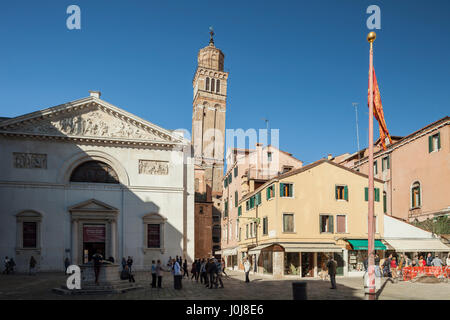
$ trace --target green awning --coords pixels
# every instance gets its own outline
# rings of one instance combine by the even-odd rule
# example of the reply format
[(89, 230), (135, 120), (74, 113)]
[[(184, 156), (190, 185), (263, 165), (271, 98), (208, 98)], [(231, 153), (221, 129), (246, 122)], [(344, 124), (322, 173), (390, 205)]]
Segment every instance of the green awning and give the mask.
[[(368, 250), (368, 240), (364, 239), (359, 239), (355, 240), (345, 240), (347, 241), (351, 244), (354, 250)], [(380, 241), (382, 240), (374, 240), (375, 250), (386, 250), (386, 246)]]

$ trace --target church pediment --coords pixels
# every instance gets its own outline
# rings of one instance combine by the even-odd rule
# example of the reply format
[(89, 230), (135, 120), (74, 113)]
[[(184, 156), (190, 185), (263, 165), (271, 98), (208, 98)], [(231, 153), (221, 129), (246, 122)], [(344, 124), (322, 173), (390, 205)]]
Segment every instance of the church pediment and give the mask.
[(95, 212), (112, 213), (117, 213), (118, 209), (100, 201), (95, 199), (90, 199), (90, 200), (80, 203), (70, 207), (69, 211), (73, 213), (76, 212), (92, 212), (97, 213)]
[(90, 97), (81, 100), (15, 118), (2, 122), (0, 126), (0, 132), (4, 134), (29, 135), (51, 137), (85, 139), (87, 140), (91, 139), (105, 141), (110, 140), (148, 142), (156, 144), (172, 144), (183, 143), (184, 139), (170, 131), (161, 128), (147, 121), (141, 119), (128, 113), (97, 98)]

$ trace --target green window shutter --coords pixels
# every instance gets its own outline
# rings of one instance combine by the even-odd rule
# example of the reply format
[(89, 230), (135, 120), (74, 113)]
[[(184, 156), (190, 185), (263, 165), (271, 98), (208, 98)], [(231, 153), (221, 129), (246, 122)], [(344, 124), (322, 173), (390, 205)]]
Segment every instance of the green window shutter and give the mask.
[(386, 213), (387, 211), (387, 198), (386, 193), (383, 193), (383, 212)]
[(334, 218), (331, 214), (329, 217), (329, 228), (330, 226), (329, 232), (334, 233), (334, 229), (333, 218)]
[(390, 156), (388, 156), (387, 159), (387, 169), (390, 169)]
[(269, 200), (270, 198), (270, 188), (269, 186), (266, 190), (266, 200)]
[(230, 173), (228, 177), (229, 179), (228, 183), (230, 184), (232, 181), (232, 174)]
[(241, 216), (242, 214), (242, 206), (239, 206), (238, 209), (238, 216)]
[(295, 196), (293, 194), (293, 184), (289, 184), (289, 193), (291, 197)]
[(249, 202), (247, 199), (246, 204), (246, 209), (248, 212), (249, 208)]
[(438, 134), (438, 151), (441, 147), (441, 145), (440, 132)]
[(344, 189), (344, 199), (348, 201), (348, 186), (345, 186)]
[(238, 193), (239, 192), (235, 191), (235, 207), (238, 207)]
[(280, 197), (284, 197), (284, 183), (280, 183)]
[(431, 134), (428, 138), (429, 146), (429, 152), (430, 154), (433, 150), (432, 142), (432, 138)]
[(380, 201), (380, 197), (378, 196), (380, 196), (380, 192), (379, 188), (375, 188), (375, 201), (379, 202)]
[(338, 186), (335, 186), (335, 199), (338, 200)]
[(382, 164), (382, 171), (384, 171), (384, 161), (385, 163), (384, 159), (381, 160)]
[(418, 205), (421, 206), (421, 192), (419, 191), (421, 191), (419, 186), (418, 197)]
[(365, 201), (368, 201), (368, 187), (365, 187)]

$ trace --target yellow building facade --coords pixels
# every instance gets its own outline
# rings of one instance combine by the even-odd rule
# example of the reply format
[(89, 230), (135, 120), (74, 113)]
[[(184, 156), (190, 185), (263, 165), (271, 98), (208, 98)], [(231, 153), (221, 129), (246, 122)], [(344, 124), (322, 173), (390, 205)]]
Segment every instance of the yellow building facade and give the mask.
[[(240, 261), (248, 256), (252, 263), (254, 272), (272, 274), (276, 279), (284, 276), (315, 277), (325, 270), (325, 265), (329, 255), (333, 255), (338, 264), (338, 275), (350, 276), (363, 274), (363, 262), (367, 253), (368, 223), (368, 176), (326, 160), (320, 160), (311, 164), (284, 174), (272, 179), (254, 191), (244, 196), (238, 204)], [(382, 198), (383, 181), (375, 178), (375, 247), (381, 257), (385, 248), (381, 240), (383, 236), (383, 203)]]

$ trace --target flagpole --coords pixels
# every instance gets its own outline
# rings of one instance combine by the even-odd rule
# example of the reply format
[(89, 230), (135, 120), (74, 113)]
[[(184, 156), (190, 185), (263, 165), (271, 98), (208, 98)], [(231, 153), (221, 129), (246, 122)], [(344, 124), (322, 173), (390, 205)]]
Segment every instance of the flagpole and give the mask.
[(369, 153), (368, 170), (369, 174), (368, 197), (368, 259), (369, 293), (368, 300), (375, 300), (375, 285), (374, 262), (374, 230), (373, 226), (374, 220), (374, 188), (373, 143), (373, 112), (374, 108), (373, 103), (373, 43), (376, 37), (376, 32), (370, 32), (367, 37), (367, 39), (370, 44), (369, 73), (369, 138), (368, 145)]

